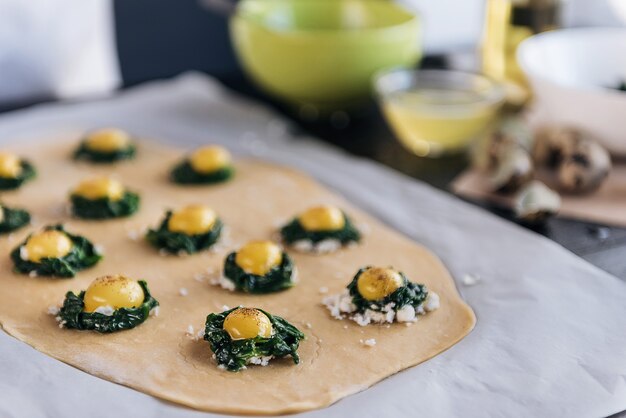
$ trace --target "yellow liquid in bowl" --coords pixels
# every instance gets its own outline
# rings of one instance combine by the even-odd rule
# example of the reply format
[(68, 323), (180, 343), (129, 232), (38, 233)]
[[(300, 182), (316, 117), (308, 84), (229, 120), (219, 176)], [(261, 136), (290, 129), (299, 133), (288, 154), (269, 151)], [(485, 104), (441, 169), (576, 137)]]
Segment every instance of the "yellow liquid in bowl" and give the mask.
[(499, 104), (486, 104), (483, 97), (478, 93), (467, 91), (441, 90), (429, 90), (402, 91), (394, 93), (384, 99), (383, 111), (394, 132), (400, 141), (407, 149), (420, 156), (435, 156), (463, 151), (476, 138), (485, 131), (496, 115)]

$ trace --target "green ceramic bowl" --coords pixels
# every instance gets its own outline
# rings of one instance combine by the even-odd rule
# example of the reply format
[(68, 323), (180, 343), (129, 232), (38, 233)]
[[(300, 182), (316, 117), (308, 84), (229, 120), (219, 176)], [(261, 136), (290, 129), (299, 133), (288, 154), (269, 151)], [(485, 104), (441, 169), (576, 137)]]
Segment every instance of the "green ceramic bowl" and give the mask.
[(251, 78), (268, 93), (293, 104), (307, 104), (322, 108), (344, 108), (349, 104), (366, 100), (370, 95), (372, 75), (383, 68), (415, 66), (421, 55), (418, 17), (389, 0), (244, 0), (238, 4), (237, 12), (230, 22), (231, 35), (241, 63)]

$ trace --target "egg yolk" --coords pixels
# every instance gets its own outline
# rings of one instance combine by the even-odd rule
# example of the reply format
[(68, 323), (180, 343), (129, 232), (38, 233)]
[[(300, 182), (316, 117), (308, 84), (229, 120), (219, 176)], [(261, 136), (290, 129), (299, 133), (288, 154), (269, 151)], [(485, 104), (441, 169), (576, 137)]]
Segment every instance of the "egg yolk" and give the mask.
[(272, 331), (272, 325), (270, 319), (264, 313), (257, 309), (251, 308), (237, 308), (226, 316), (223, 325), (224, 330), (230, 335), (231, 339), (235, 340), (250, 339), (259, 336), (266, 338), (271, 337)]
[(63, 232), (55, 230), (46, 230), (33, 235), (28, 239), (25, 246), (29, 261), (38, 262), (42, 259), (47, 258), (61, 258), (67, 255), (71, 250), (73, 246), (73, 243), (69, 237)]
[(195, 235), (207, 233), (211, 230), (215, 223), (217, 216), (213, 210), (203, 205), (189, 205), (177, 211), (173, 212), (168, 221), (168, 230), (172, 232), (182, 233), (188, 235)]
[(343, 228), (345, 224), (345, 217), (341, 210), (332, 206), (317, 206), (309, 209), (300, 215), (298, 219), (303, 228), (308, 231), (330, 231), (339, 230)]
[(231, 164), (231, 157), (229, 152), (225, 148), (218, 146), (205, 146), (194, 151), (189, 157), (189, 161), (194, 171), (205, 174), (209, 174), (224, 168)]
[(5, 152), (0, 152), (0, 177), (9, 178), (15, 178), (20, 175), (22, 171), (22, 167), (20, 158), (13, 154)]
[(398, 272), (390, 268), (371, 267), (361, 273), (357, 280), (357, 288), (360, 295), (367, 300), (373, 301), (382, 299), (394, 292), (396, 290), (404, 285), (404, 279)]
[(131, 308), (140, 306), (144, 300), (144, 293), (142, 288), (137, 281), (128, 278), (120, 275), (114, 275), (96, 278), (88, 287), (84, 295), (84, 312), (93, 312), (100, 307), (110, 306), (114, 309), (125, 308)]
[(127, 133), (119, 129), (108, 128), (110, 129), (103, 129), (90, 133), (86, 138), (85, 143), (88, 149), (99, 152), (114, 152), (126, 149), (130, 144), (130, 138)]
[(251, 241), (241, 248), (236, 254), (235, 260), (236, 264), (249, 274), (264, 275), (268, 273), (272, 268), (281, 264), (282, 260), (282, 251), (280, 247), (271, 241)]
[(74, 191), (74, 194), (91, 200), (95, 200), (103, 198), (107, 198), (114, 201), (120, 200), (123, 196), (125, 191), (123, 186), (119, 181), (104, 177), (100, 177), (82, 181)]

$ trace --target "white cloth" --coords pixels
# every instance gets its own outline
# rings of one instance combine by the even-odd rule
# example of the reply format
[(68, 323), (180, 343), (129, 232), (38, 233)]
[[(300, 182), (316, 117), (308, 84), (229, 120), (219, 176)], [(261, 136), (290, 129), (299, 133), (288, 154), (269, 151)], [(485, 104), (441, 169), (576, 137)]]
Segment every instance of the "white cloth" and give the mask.
[[(478, 316), (477, 326), (471, 334), (449, 350), (428, 361), (381, 382), (326, 409), (298, 415), (304, 418), (341, 417), (382, 418), (411, 417), (601, 417), (626, 409), (626, 283), (598, 269), (548, 239), (521, 228), (437, 190), (371, 162), (349, 156), (311, 139), (290, 136), (287, 123), (266, 109), (234, 95), (205, 77), (193, 74), (168, 82), (157, 82), (136, 88), (109, 101), (60, 106), (48, 105), (0, 116), (0, 143), (55, 134), (70, 129), (117, 125), (142, 136), (158, 138), (189, 147), (210, 141), (227, 145), (238, 155), (254, 155), (306, 171), (359, 206), (437, 253), (454, 275), (461, 292)], [(116, 416), (186, 418), (212, 416), (182, 408), (89, 375), (46, 356), (0, 332), (0, 417), (56, 418), (79, 417), (107, 418)], [(464, 287), (462, 278), (467, 273), (482, 275), (481, 283)]]
[(120, 78), (114, 39), (114, 30), (111, 0), (0, 0), (0, 104), (41, 99), (99, 95), (109, 91), (118, 85)]

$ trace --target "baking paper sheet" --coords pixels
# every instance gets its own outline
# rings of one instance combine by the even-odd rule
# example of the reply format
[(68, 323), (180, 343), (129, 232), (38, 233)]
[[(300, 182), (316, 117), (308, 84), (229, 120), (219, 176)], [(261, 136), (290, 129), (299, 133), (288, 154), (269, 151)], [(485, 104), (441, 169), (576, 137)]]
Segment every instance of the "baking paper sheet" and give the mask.
[[(448, 351), (412, 369), (396, 375), (329, 408), (300, 415), (307, 418), (336, 417), (460, 416), (469, 417), (502, 416), (604, 416), (626, 409), (626, 284), (584, 261), (549, 240), (515, 226), (430, 187), (368, 161), (357, 159), (307, 138), (291, 136), (289, 126), (268, 110), (233, 95), (202, 75), (189, 74), (172, 81), (148, 84), (106, 101), (83, 104), (48, 105), (0, 116), (0, 141), (32, 140), (32, 147), (37, 147), (36, 137), (108, 125), (120, 126), (137, 134), (194, 146), (208, 141), (226, 144), (237, 154), (257, 156), (304, 170), (385, 222), (435, 251), (451, 270), (464, 297), (477, 313), (477, 326), (469, 336)], [(216, 416), (179, 407), (88, 375), (42, 354), (0, 332), (0, 417), (109, 417), (116, 416), (188, 418)], [(463, 276), (469, 273), (482, 277), (474, 286), (463, 285)]]

